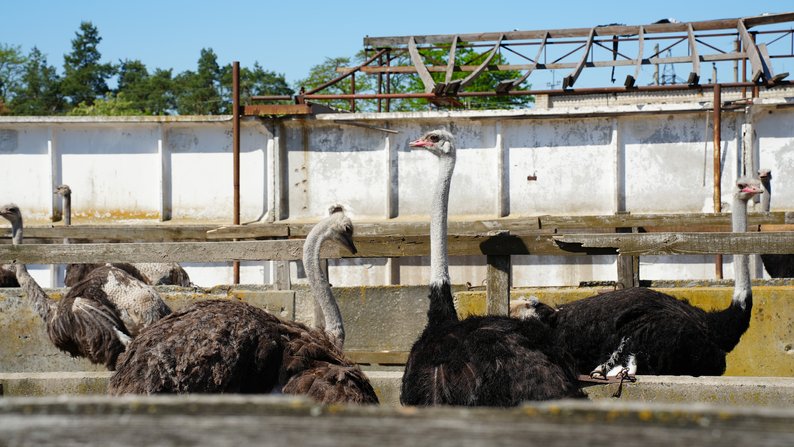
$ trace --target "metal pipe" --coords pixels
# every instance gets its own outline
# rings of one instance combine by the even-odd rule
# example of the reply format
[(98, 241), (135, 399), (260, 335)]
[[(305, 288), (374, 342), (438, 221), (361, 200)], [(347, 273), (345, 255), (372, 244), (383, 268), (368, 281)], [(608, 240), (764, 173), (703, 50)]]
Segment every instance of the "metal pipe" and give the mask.
[[(512, 90), (502, 94), (510, 96), (545, 95), (560, 96), (606, 94), (615, 94), (631, 92), (657, 92), (691, 90), (706, 90), (713, 89), (716, 84), (702, 84), (698, 85), (678, 84), (669, 84), (667, 85), (658, 85), (642, 86), (630, 89), (618, 87), (577, 88), (565, 90), (560, 89), (552, 90)], [(432, 93), (388, 93), (386, 94), (307, 94), (302, 97), (308, 100), (342, 100), (359, 99), (363, 100), (386, 99), (431, 99), (439, 97)], [(488, 97), (497, 96), (496, 92), (459, 92), (456, 97)], [(290, 96), (276, 95), (268, 96), (252, 96), (251, 100), (258, 101), (290, 100)], [(738, 82), (734, 83), (721, 83), (722, 88), (743, 88), (757, 86), (751, 82)], [(794, 84), (790, 81), (778, 83), (777, 86), (788, 86)]]
[[(234, 61), (232, 65), (232, 110), (233, 140), (232, 144), (233, 152), (233, 224), (240, 225), (240, 116), (239, 75), (239, 61)], [(240, 263), (236, 259), (233, 263), (233, 278), (234, 284), (239, 284), (240, 280)]]
[[(713, 197), (714, 213), (721, 213), (721, 109), (721, 88), (720, 84), (714, 84), (713, 115), (713, 174), (714, 190)], [(723, 279), (723, 272), (722, 255), (716, 255), (715, 264), (715, 273), (717, 279)]]

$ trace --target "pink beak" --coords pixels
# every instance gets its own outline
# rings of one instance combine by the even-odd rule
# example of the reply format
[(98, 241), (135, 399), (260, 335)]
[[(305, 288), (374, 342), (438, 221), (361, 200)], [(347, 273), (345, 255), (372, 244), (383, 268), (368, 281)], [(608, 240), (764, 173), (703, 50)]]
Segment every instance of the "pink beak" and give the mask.
[(419, 139), (409, 143), (410, 148), (411, 147), (425, 147), (432, 146), (433, 143), (429, 141), (421, 139)]

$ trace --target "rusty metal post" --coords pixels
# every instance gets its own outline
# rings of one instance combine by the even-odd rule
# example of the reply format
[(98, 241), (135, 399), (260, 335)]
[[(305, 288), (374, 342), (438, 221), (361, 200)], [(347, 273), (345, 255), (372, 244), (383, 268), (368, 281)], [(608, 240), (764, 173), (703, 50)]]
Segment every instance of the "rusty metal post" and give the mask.
[[(240, 225), (240, 114), (239, 81), (239, 61), (234, 61), (232, 67), (232, 113), (233, 135), (233, 215), (233, 225)], [(240, 262), (236, 260), (233, 263), (233, 270), (234, 284), (239, 284), (240, 280)]]
[[(382, 88), (383, 86), (383, 73), (379, 72), (377, 76), (377, 90), (378, 94), (382, 94), (383, 92)], [(381, 112), (382, 110), (382, 99), (379, 98), (377, 101), (377, 112)], [(378, 65), (382, 65), (383, 61), (382, 56), (378, 59)]]
[[(714, 84), (713, 115), (713, 171), (714, 193), (713, 197), (714, 213), (721, 213), (721, 84)], [(723, 274), (722, 255), (717, 255), (715, 261), (715, 270), (717, 279), (723, 279)]]
[[(351, 92), (354, 96), (356, 93), (355, 77), (355, 73), (354, 72), (351, 76)], [(356, 104), (355, 99), (350, 99), (350, 102), (351, 112), (355, 113), (356, 111)]]
[[(386, 93), (389, 94), (391, 93), (391, 79), (390, 72), (386, 72)], [(385, 102), (385, 111), (390, 113), (390, 108), (391, 100), (387, 98)], [(389, 67), (391, 59), (390, 52), (391, 51), (387, 50), (386, 55), (386, 66)]]

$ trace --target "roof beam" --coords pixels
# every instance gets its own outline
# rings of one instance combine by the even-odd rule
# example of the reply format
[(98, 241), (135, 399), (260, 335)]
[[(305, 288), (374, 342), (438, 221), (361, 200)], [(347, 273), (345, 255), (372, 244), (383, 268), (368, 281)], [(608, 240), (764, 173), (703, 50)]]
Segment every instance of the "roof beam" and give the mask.
[(692, 66), (692, 70), (689, 75), (687, 83), (690, 85), (698, 85), (700, 77), (700, 58), (697, 50), (696, 41), (692, 24), (687, 24), (687, 30)]
[(408, 38), (408, 49), (410, 56), (412, 62), (423, 83), (426, 94), (434, 91), (435, 83), (429, 71), (423, 61), (421, 56), (418, 51), (415, 38), (412, 36)]
[(579, 62), (571, 73), (563, 79), (563, 90), (573, 87), (573, 86), (585, 65), (596, 33), (595, 28), (591, 28), (587, 41), (584, 47), (584, 51), (582, 57)]
[(638, 52), (636, 60), (635, 74), (633, 76), (628, 74), (624, 83), (626, 88), (631, 88), (635, 86), (636, 81), (639, 77), (643, 61), (644, 45), (644, 27), (640, 26), (638, 36)]
[(496, 88), (497, 93), (503, 94), (518, 86), (527, 79), (537, 66), (541, 56), (544, 50), (549, 36), (546, 34), (543, 38), (533, 63), (527, 69), (524, 75), (519, 78), (512, 80), (501, 81)]

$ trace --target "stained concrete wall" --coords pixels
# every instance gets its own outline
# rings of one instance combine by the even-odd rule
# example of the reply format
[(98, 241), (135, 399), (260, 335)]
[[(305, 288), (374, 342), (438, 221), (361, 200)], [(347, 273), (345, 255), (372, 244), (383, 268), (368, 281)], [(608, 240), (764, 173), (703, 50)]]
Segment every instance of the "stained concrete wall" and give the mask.
[[(241, 140), (241, 221), (259, 220), (315, 221), (324, 215), (330, 203), (343, 203), (355, 219), (427, 219), (429, 198), (436, 173), (431, 155), (409, 149), (406, 142), (435, 127), (449, 127), (457, 136), (459, 151), (450, 197), (450, 219), (566, 215), (712, 211), (712, 130), (706, 116), (712, 108), (706, 96), (668, 103), (577, 104), (566, 108), (445, 112), (324, 114), (308, 119), (248, 119), (243, 122)], [(53, 186), (63, 182), (72, 185), (75, 222), (141, 223), (158, 221), (232, 223), (231, 123), (229, 117), (124, 117), (86, 118), (0, 117), (0, 203), (14, 201), (24, 209), (28, 224), (41, 224), (60, 214), (60, 203), (51, 193)], [(740, 172), (764, 167), (774, 170), (772, 210), (794, 210), (794, 182), (789, 175), (794, 158), (793, 93), (789, 90), (769, 90), (749, 108), (722, 113), (722, 209), (730, 209), (731, 184)], [(615, 257), (579, 258), (516, 256), (513, 260), (514, 286), (570, 286), (583, 281), (616, 280)], [(333, 263), (334, 284), (347, 286), (391, 284), (397, 276), (401, 285), (425, 284), (427, 258), (394, 261), (372, 260)], [(643, 257), (642, 279), (713, 278), (712, 256)], [(484, 257), (453, 258), (451, 274), (454, 283), (480, 284), (485, 278)], [(228, 265), (187, 265), (194, 283), (207, 287), (231, 282), (231, 269)], [(271, 263), (244, 264), (243, 282), (268, 285), (273, 279)], [(43, 284), (54, 284), (42, 273)]]
[[(385, 286), (381, 287), (335, 287), (334, 292), (344, 319), (346, 331), (346, 349), (350, 351), (408, 351), (426, 324), (427, 286)], [(763, 376), (794, 377), (794, 289), (789, 285), (757, 286), (753, 290), (754, 307), (750, 327), (736, 348), (728, 356), (726, 374), (734, 376)], [(42, 322), (26, 303), (19, 289), (2, 289), (0, 293), (0, 372), (79, 371), (99, 371), (103, 370), (83, 360), (73, 359), (53, 347), (48, 339)], [(313, 326), (319, 323), (313, 300), (306, 286), (299, 286), (293, 291), (277, 291), (261, 287), (220, 287), (208, 290), (173, 287), (157, 287), (172, 309), (178, 309), (196, 300), (205, 299), (238, 299), (266, 309), (282, 318), (294, 319)], [(713, 286), (656, 288), (707, 310), (725, 308), (730, 302), (732, 287), (723, 285)], [(513, 290), (513, 298), (536, 296), (544, 302), (555, 305), (591, 296), (598, 292), (598, 288), (533, 288)], [(464, 287), (456, 286), (454, 290), (456, 305), (460, 315), (483, 314), (485, 310), (485, 291), (466, 291)], [(59, 298), (64, 289), (48, 290), (52, 298)]]

